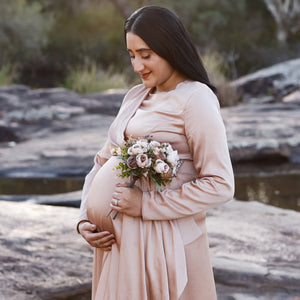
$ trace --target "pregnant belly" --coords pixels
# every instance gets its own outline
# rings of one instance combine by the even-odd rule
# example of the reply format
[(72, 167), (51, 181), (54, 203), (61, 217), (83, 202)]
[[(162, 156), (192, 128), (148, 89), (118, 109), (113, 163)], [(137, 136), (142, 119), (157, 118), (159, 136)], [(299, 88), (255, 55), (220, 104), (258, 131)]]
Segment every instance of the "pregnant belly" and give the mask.
[[(88, 218), (91, 222), (97, 226), (97, 231), (108, 231), (114, 233), (115, 231), (113, 221), (110, 214), (109, 218), (106, 216), (110, 210), (110, 204), (116, 183), (125, 181), (117, 176), (117, 171), (113, 170), (115, 166), (117, 166), (119, 162), (118, 158), (113, 156), (108, 160), (98, 172), (95, 177), (90, 188), (87, 203), (87, 214)], [(111, 213), (115, 215), (115, 212)]]

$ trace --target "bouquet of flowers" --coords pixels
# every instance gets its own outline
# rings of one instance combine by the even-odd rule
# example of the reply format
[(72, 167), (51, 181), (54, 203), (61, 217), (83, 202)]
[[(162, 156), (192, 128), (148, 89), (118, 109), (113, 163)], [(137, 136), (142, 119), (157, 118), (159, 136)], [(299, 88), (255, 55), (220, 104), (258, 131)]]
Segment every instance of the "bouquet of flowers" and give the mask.
[[(136, 180), (142, 177), (148, 178), (151, 181), (155, 182), (159, 192), (161, 189), (161, 185), (165, 186), (169, 182), (170, 182), (177, 172), (182, 163), (178, 156), (178, 152), (173, 150), (172, 146), (168, 143), (161, 143), (151, 139), (150, 137), (146, 137), (143, 139), (134, 139), (130, 138), (124, 142), (123, 146), (114, 148), (111, 149), (111, 155), (120, 157), (121, 161), (115, 168), (121, 172), (118, 174), (121, 178), (132, 177), (128, 187), (133, 187)], [(112, 210), (106, 215), (108, 216), (111, 214)], [(113, 218), (117, 217), (117, 212), (116, 214)]]

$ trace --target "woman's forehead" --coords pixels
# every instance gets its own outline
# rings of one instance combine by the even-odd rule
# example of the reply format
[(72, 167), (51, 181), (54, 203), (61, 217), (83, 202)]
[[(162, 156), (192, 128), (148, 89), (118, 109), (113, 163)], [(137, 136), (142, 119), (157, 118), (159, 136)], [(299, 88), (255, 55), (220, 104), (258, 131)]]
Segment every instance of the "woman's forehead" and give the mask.
[(128, 50), (135, 51), (140, 50), (150, 50), (150, 48), (142, 38), (141, 38), (137, 35), (131, 32), (127, 32), (129, 33), (126, 33), (126, 42)]

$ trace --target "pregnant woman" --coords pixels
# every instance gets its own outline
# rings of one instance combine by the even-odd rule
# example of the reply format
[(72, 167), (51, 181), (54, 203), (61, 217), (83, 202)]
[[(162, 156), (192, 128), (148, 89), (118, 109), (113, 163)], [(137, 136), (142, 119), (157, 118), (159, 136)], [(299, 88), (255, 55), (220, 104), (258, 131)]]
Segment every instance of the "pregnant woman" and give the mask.
[[(155, 6), (147, 6), (138, 10), (129, 17), (125, 24), (126, 43), (134, 71), (140, 75), (142, 83), (132, 88), (125, 97), (119, 112), (108, 132), (107, 142), (95, 157), (95, 165), (86, 178), (84, 186), (77, 230), (89, 244), (94, 247), (94, 264), (92, 298), (99, 300), (210, 300), (217, 299), (209, 252), (205, 222), (205, 211), (232, 199), (234, 190), (233, 174), (228, 149), (225, 131), (214, 86), (210, 83), (204, 68), (189, 35), (176, 15), (166, 8)], [(116, 177), (117, 171), (113, 169), (119, 162), (119, 158), (111, 155), (111, 148), (120, 146), (130, 137), (143, 138), (149, 136), (161, 143), (168, 142), (177, 151), (182, 162), (175, 178), (160, 190), (145, 178), (137, 180), (133, 188), (128, 187), (129, 180)], [(111, 208), (114, 212), (106, 217)], [(117, 211), (117, 217), (112, 219)]]

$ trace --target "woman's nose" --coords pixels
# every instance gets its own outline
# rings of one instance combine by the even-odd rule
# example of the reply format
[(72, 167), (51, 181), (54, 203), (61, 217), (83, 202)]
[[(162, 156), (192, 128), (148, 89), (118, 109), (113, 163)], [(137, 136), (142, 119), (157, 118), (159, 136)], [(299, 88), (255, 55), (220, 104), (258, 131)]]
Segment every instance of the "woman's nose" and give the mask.
[(138, 59), (134, 59), (132, 62), (133, 67), (135, 72), (138, 73), (140, 73), (144, 68), (144, 64)]

